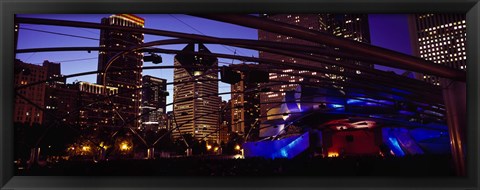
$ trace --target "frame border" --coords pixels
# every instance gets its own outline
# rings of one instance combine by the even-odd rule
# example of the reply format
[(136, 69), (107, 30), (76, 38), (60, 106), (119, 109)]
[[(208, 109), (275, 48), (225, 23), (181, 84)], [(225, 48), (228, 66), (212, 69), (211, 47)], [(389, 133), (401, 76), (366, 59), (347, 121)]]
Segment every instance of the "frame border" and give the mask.
[(1, 75), (0, 100), (0, 166), (0, 189), (51, 189), (55, 188), (66, 189), (145, 189), (154, 187), (160, 189), (210, 189), (214, 188), (229, 189), (261, 188), (266, 189), (329, 189), (335, 187), (339, 189), (406, 189), (410, 188), (433, 189), (477, 189), (479, 177), (478, 173), (479, 153), (478, 138), (480, 134), (478, 128), (480, 115), (478, 111), (480, 105), (478, 101), (480, 73), (479, 62), (480, 39), (478, 35), (468, 35), (467, 63), (469, 67), (467, 74), (468, 129), (467, 138), (467, 177), (441, 178), (333, 177), (267, 177), (263, 178), (243, 177), (154, 177), (150, 176), (140, 177), (112, 177), (20, 176), (13, 176), (13, 154), (13, 131), (11, 127), (13, 123), (13, 67), (14, 57), (13, 46), (14, 14), (41, 13), (72, 13), (82, 14), (105, 13), (124, 13), (128, 12), (139, 13), (256, 13), (264, 12), (275, 13), (293, 12), (298, 13), (316, 12), (381, 13), (417, 13), (421, 12), (442, 13), (467, 13), (467, 34), (480, 34), (480, 5), (479, 0), (351, 0), (266, 0), (262, 1), (248, 0), (241, 1), (231, 0), (167, 0), (163, 1), (133, 0), (104, 0), (100, 1), (90, 0), (47, 0), (40, 2), (33, 0), (1, 0), (0, 5), (1, 18), (0, 35), (0, 71)]

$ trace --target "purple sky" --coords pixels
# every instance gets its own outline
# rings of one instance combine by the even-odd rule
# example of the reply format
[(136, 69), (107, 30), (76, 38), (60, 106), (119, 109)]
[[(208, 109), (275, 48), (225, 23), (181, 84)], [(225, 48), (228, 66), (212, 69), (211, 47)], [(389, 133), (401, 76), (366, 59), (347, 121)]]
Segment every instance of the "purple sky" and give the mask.
[[(370, 14), (369, 17), (371, 39), (371, 43), (377, 46), (389, 49), (406, 54), (412, 55), (412, 48), (410, 42), (410, 37), (408, 25), (407, 15), (401, 14)], [(375, 65), (375, 69), (386, 70), (390, 70), (395, 72), (398, 74), (403, 74), (404, 70), (390, 68), (385, 66)]]
[[(139, 14), (137, 15), (145, 19), (145, 28), (165, 30), (229, 38), (258, 39), (257, 30), (220, 22), (184, 15), (167, 15)], [(21, 28), (25, 28), (55, 32), (87, 37), (99, 39), (99, 30), (95, 29), (89, 29), (65, 27), (22, 24), (19, 35), (18, 44), (18, 49), (48, 47), (70, 47), (89, 46), (94, 47), (99, 45), (99, 40), (93, 40), (56, 35), (23, 29)], [(369, 16), (369, 19), (372, 45), (375, 45), (407, 54), (411, 54), (411, 50), (406, 15), (396, 15), (374, 14)], [(70, 74), (87, 71), (93, 71), (97, 69), (97, 58), (98, 52), (51, 52), (49, 53), (32, 53), (18, 54), (17, 58), (27, 63), (40, 64), (45, 60), (61, 63), (62, 74)], [(102, 18), (110, 16), (112, 14), (100, 14), (64, 15), (57, 14), (53, 15), (17, 15), (21, 17), (44, 18), (66, 20), (82, 21), (99, 23)], [(258, 52), (246, 49), (216, 45), (206, 45), (212, 52), (221, 53), (232, 54), (234, 50), (240, 55), (258, 57)], [(142, 73), (145, 75), (150, 75), (166, 79), (170, 82), (173, 81), (173, 69), (163, 70), (147, 70)], [(81, 81), (96, 82), (96, 75), (90, 75), (81, 77), (71, 78), (66, 81), (70, 83), (76, 80)], [(162, 65), (173, 65), (173, 55), (162, 54), (163, 60)], [(145, 42), (155, 41), (168, 38), (149, 35), (145, 35)], [(230, 85), (219, 83), (220, 92), (226, 92), (230, 91)], [(172, 45), (168, 46), (163, 46), (160, 48), (175, 49), (180, 50), (185, 45)], [(230, 64), (233, 60), (225, 59), (219, 59), (220, 65)], [(171, 95), (166, 99), (169, 104), (172, 100), (173, 92), (170, 92)], [(376, 66), (377, 69), (390, 70), (389, 68)], [(223, 100), (231, 99), (229, 95), (224, 95)], [(152, 63), (144, 63), (144, 66), (152, 66)], [(173, 90), (173, 86), (167, 86), (168, 90)], [(401, 70), (393, 70), (401, 75)], [(233, 61), (235, 64), (239, 61)], [(171, 110), (170, 106), (167, 110)]]

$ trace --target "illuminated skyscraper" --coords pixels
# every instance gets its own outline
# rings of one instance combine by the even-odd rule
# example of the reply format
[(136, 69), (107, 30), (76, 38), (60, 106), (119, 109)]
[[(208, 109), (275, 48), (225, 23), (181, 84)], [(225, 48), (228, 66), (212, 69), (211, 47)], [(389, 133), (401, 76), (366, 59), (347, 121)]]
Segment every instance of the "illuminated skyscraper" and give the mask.
[[(414, 55), (435, 63), (444, 65), (455, 69), (466, 70), (466, 14), (413, 14), (409, 16), (410, 31)], [(435, 76), (418, 73), (417, 77), (435, 85), (440, 85), (439, 77)]]
[(166, 121), (163, 119), (166, 112), (166, 84), (167, 80), (147, 75), (143, 76), (142, 103), (142, 125), (145, 127), (150, 127), (152, 130), (154, 126), (158, 127), (157, 129), (161, 127), (166, 127)]
[(114, 87), (106, 86), (106, 88), (102, 85), (95, 84), (86, 82), (78, 82), (73, 84), (73, 88), (78, 91), (76, 99), (78, 106), (79, 111), (74, 115), (78, 115), (78, 125), (84, 129), (89, 128), (103, 127), (107, 126), (111, 126), (116, 114), (114, 112), (111, 107), (107, 104), (100, 103), (99, 100), (104, 99), (104, 93), (115, 94), (119, 92), (118, 88)]
[[(114, 72), (107, 72), (105, 78), (106, 85), (112, 87), (118, 88), (118, 96), (113, 97), (111, 106), (115, 113), (114, 125), (122, 125), (125, 123), (133, 127), (138, 127), (140, 123), (141, 90), (133, 90), (141, 88), (142, 84), (142, 72), (141, 68), (143, 64), (143, 57), (142, 53), (133, 52), (122, 56), (108, 65), (110, 59), (119, 51), (99, 51), (98, 70), (103, 71), (108, 67), (108, 71), (119, 70)], [(119, 47), (127, 48), (139, 45), (143, 43), (144, 35), (141, 33), (129, 32), (114, 30), (102, 29), (100, 35), (100, 47), (112, 48)], [(103, 18), (101, 22), (103, 25), (142, 28), (144, 27), (144, 19), (130, 14), (116, 14), (107, 18)], [(97, 78), (97, 83), (104, 86), (104, 74), (99, 74)]]
[(237, 133), (241, 135), (245, 135), (250, 132), (249, 137), (257, 137), (260, 123), (256, 121), (260, 116), (260, 98), (259, 93), (253, 92), (253, 90), (258, 89), (260, 85), (259, 83), (250, 82), (246, 80), (249, 73), (241, 73), (241, 81), (237, 83), (231, 85), (231, 105), (231, 124), (232, 128), (231, 131)]
[[(215, 57), (201, 56), (196, 56), (180, 53), (175, 56), (174, 62), (174, 66), (182, 66), (186, 68), (174, 68), (174, 102), (173, 111), (178, 126), (180, 126), (178, 129), (173, 131), (173, 137), (177, 138), (182, 134), (190, 134), (198, 140), (206, 140), (210, 142), (218, 142), (218, 138), (220, 111), (220, 98), (218, 95), (218, 61)], [(181, 51), (194, 52), (196, 48), (198, 52), (209, 53), (210, 51), (202, 44), (189, 44)], [(191, 66), (198, 66), (204, 68), (192, 69)]]
[(230, 133), (231, 131), (231, 115), (232, 117), (231, 111), (232, 103), (231, 105), (231, 100), (227, 101), (222, 101), (220, 108), (222, 110), (221, 115), (220, 126), (219, 135), (219, 139), (220, 143), (223, 142), (225, 143), (228, 142)]
[[(364, 14), (283, 14), (267, 15), (261, 16), (276, 21), (290, 24), (306, 28), (310, 30), (314, 30), (365, 43), (370, 43), (370, 36), (368, 20), (368, 15)], [(345, 76), (330, 74), (319, 73), (306, 70), (299, 70), (287, 69), (279, 73), (269, 73), (270, 81), (283, 81), (287, 83), (271, 86), (271, 92), (261, 93), (260, 99), (261, 101), (261, 116), (266, 116), (268, 111), (280, 106), (279, 101), (281, 103), (287, 91), (294, 90), (305, 77), (295, 76), (293, 75), (307, 75), (312, 76), (312, 82), (316, 82), (320, 80), (313, 78), (320, 77), (329, 78), (333, 80), (348, 80)], [(283, 62), (289, 62), (301, 65), (306, 65), (310, 67), (321, 67), (327, 69), (343, 72), (355, 72), (358, 74), (360, 72), (348, 70), (338, 66), (322, 64), (314, 61), (299, 59), (297, 58), (260, 51), (259, 58), (271, 59)], [(304, 45), (317, 46), (320, 48), (330, 48), (334, 50), (339, 50), (338, 48), (330, 47), (309, 41), (298, 39), (292, 37), (259, 30), (259, 40), (281, 42), (292, 43)], [(344, 60), (342, 58), (328, 57), (336, 61), (373, 68), (372, 64), (367, 64), (356, 61)]]
[[(62, 122), (71, 123), (72, 125), (76, 118), (72, 112), (76, 109), (76, 97), (78, 93), (74, 89), (68, 88), (71, 87), (66, 84), (66, 78), (56, 80), (47, 82), (45, 92), (45, 105), (44, 124), (49, 125), (53, 124), (57, 120), (61, 119)], [(60, 63), (53, 63), (48, 61), (44, 61), (42, 66), (46, 67), (47, 73), (47, 79), (52, 79), (61, 76), (61, 67)], [(72, 115), (69, 114), (72, 113)]]

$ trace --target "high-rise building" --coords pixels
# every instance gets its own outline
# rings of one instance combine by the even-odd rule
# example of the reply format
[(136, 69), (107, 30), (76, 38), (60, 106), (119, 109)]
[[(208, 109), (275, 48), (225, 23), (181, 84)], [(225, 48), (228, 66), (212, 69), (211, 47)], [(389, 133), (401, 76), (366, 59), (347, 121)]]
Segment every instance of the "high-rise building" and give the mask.
[[(174, 103), (173, 110), (178, 127), (172, 134), (174, 138), (178, 138), (180, 135), (188, 133), (197, 139), (212, 142), (218, 142), (219, 112), (220, 99), (218, 96), (218, 61), (216, 57), (200, 56), (194, 56), (190, 54), (184, 54), (180, 53), (175, 56), (174, 62), (174, 66), (181, 66), (185, 68), (174, 68), (174, 95), (173, 99)], [(188, 52), (192, 52), (209, 53), (210, 51), (202, 44), (189, 44), (181, 51)]]
[(78, 123), (79, 115), (79, 107), (80, 103), (78, 100), (79, 91), (74, 85), (70, 84), (63, 85), (57, 84), (59, 85), (47, 85), (45, 95), (45, 109), (44, 122), (46, 125), (50, 125), (60, 121), (60, 123), (70, 125), (74, 125)]
[(260, 96), (258, 92), (254, 91), (260, 87), (259, 83), (250, 82), (247, 80), (249, 73), (247, 72), (242, 72), (240, 76), (242, 80), (239, 82), (231, 85), (231, 105), (231, 124), (232, 128), (231, 131), (245, 136), (249, 133), (249, 137), (254, 137), (254, 138), (258, 136), (260, 122), (256, 120), (260, 117)]
[[(325, 20), (327, 33), (332, 34), (335, 36), (341, 37), (352, 40), (365, 43), (370, 43), (370, 33), (368, 19), (368, 14), (322, 14), (319, 16), (323, 18), (319, 20)], [(373, 64), (358, 61), (354, 60), (346, 60), (342, 58), (336, 57), (334, 59), (341, 62), (353, 64), (364, 67), (373, 68)], [(341, 76), (331, 77), (334, 75), (330, 74), (330, 78), (336, 79), (337, 78), (343, 79), (345, 77)], [(357, 71), (347, 69), (343, 72), (353, 72), (357, 73)], [(340, 66), (337, 70), (344, 70)], [(337, 48), (332, 48), (335, 50), (340, 50)], [(332, 70), (336, 67), (332, 66)]]
[(155, 77), (148, 75), (142, 77), (143, 86), (142, 91), (142, 124), (143, 128), (150, 128), (152, 129), (156, 127), (157, 129), (161, 126), (165, 128), (167, 123), (163, 119), (166, 112), (166, 94), (167, 83), (166, 85), (167, 80)]
[(229, 139), (229, 137), (231, 130), (231, 115), (232, 117), (231, 110), (231, 100), (227, 101), (222, 101), (220, 108), (221, 112), (222, 110), (220, 122), (219, 137), (219, 142), (227, 143)]
[[(364, 14), (276, 14), (272, 15), (264, 14), (263, 17), (279, 22), (286, 23), (329, 34), (365, 43), (370, 43), (370, 36), (368, 20), (368, 15)], [(294, 75), (304, 75), (312, 76), (312, 82), (318, 82), (318, 77), (327, 78), (334, 80), (349, 80), (345, 76), (330, 74), (319, 73), (314, 71), (286, 69), (279, 73), (270, 73), (269, 78), (271, 82), (280, 81), (284, 81), (285, 83), (276, 85), (268, 84), (272, 91), (265, 93), (261, 93), (261, 109), (260, 116), (266, 116), (268, 111), (279, 107), (287, 91), (295, 90), (299, 83), (306, 78)], [(352, 72), (361, 73), (358, 71), (352, 71), (339, 66), (324, 64), (308, 60), (260, 51), (259, 58), (271, 59), (283, 62), (289, 62), (301, 65), (306, 65), (310, 67), (316, 67), (343, 72)], [(313, 42), (295, 38), (290, 36), (259, 30), (259, 40), (292, 43), (304, 45), (317, 46), (320, 48), (329, 48), (335, 50), (342, 51), (334, 47), (328, 47), (323, 44), (318, 44)], [(331, 56), (326, 58), (337, 61), (372, 68), (374, 67), (370, 64), (362, 63), (357, 61), (345, 60), (341, 58)], [(267, 120), (267, 117), (261, 117), (263, 121)]]
[[(413, 51), (414, 55), (429, 61), (439, 64), (447, 66), (454, 69), (462, 70), (466, 70), (466, 14), (411, 14), (409, 18), (410, 31), (412, 42)], [(420, 79), (436, 85), (440, 85), (440, 81), (439, 77), (421, 73), (417, 73), (416, 76)]]
[(78, 103), (78, 113), (75, 114), (79, 116), (78, 117), (77, 124), (83, 128), (111, 127), (113, 122), (116, 115), (111, 106), (102, 102), (105, 98), (104, 94), (117, 94), (119, 90), (117, 87), (113, 87), (100, 85), (86, 82), (78, 82), (73, 84), (74, 88), (78, 93), (76, 100)]
[[(43, 124), (44, 112), (34, 105), (44, 108), (45, 104), (45, 91), (46, 85), (43, 83), (20, 89), (16, 92), (30, 101), (28, 101), (18, 96), (17, 95), (15, 99), (14, 122), (22, 123), (31, 125), (36, 124)], [(47, 67), (39, 65), (25, 63), (20, 60), (16, 59), (15, 62), (15, 68), (14, 81), (15, 87), (17, 87), (40, 81), (43, 81), (47, 79)]]
[[(140, 126), (141, 104), (141, 90), (134, 90), (142, 88), (142, 72), (141, 68), (143, 64), (143, 57), (142, 53), (136, 52), (131, 52), (123, 55), (111, 63), (109, 63), (110, 59), (119, 52), (117, 51), (100, 51), (99, 55), (98, 70), (103, 71), (108, 67), (109, 72), (105, 74), (101, 73), (97, 76), (97, 84), (104, 85), (104, 79), (106, 86), (117, 88), (119, 94), (111, 99), (111, 102), (105, 102), (116, 112), (113, 125), (122, 125), (126, 123), (132, 127), (136, 128)], [(102, 29), (100, 33), (100, 47), (111, 48), (127, 48), (134, 47), (143, 43), (144, 39), (144, 34), (140, 33), (106, 29)], [(128, 14), (116, 14), (104, 19), (100, 20), (103, 25), (142, 28), (144, 27), (144, 19), (134, 15)]]
[(47, 125), (51, 125), (58, 121), (65, 123), (73, 124), (76, 120), (77, 117), (75, 117), (76, 113), (73, 113), (77, 107), (77, 103), (76, 98), (79, 91), (66, 84), (66, 78), (61, 78), (61, 67), (60, 63), (55, 63), (47, 61), (44, 61), (43, 65), (47, 71), (47, 79), (57, 79), (46, 83), (45, 96), (45, 106), (44, 123)]

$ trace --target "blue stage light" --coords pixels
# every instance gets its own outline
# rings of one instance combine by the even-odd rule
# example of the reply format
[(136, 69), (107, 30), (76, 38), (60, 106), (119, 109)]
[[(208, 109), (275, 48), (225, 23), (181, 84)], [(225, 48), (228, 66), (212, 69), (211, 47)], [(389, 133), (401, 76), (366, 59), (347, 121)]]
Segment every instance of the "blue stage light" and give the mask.
[(389, 141), (392, 146), (392, 148), (391, 146), (393, 152), (394, 152), (396, 156), (401, 156), (401, 157), (405, 156), (405, 154), (399, 144), (396, 138), (394, 137), (388, 137)]

